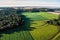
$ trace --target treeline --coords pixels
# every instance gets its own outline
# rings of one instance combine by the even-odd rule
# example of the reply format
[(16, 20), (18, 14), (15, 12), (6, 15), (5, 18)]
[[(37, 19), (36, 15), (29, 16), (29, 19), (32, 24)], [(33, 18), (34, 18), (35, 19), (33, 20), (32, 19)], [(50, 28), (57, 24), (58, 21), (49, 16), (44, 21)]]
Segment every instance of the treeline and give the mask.
[(14, 8), (0, 8), (0, 9), (9, 10), (14, 10), (18, 13), (25, 12), (49, 12), (60, 11), (60, 8), (53, 8), (55, 9), (51, 8), (27, 8), (27, 9), (22, 7), (21, 9), (20, 7), (16, 9)]
[(50, 9), (40, 8), (34, 8), (32, 9), (17, 9), (18, 12), (43, 12), (52, 11), (53, 13), (54, 9)]
[(21, 8), (23, 9), (16, 9), (18, 13), (19, 12), (49, 12), (60, 11), (60, 9), (54, 9), (50, 8), (52, 9), (48, 8), (35, 8), (27, 9)]

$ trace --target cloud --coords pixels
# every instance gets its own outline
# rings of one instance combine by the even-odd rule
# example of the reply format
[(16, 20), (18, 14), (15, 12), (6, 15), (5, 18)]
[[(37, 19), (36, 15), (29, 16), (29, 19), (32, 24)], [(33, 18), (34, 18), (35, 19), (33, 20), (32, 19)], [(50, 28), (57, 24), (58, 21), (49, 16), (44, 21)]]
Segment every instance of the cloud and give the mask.
[(49, 2), (60, 2), (60, 0), (0, 0), (1, 1), (41, 1), (44, 2), (42, 1)]
[[(1, 0), (0, 3), (0, 7), (11, 6), (11, 7), (14, 6), (40, 6), (53, 7), (60, 7), (60, 2), (59, 4), (60, 1), (58, 0), (54, 0), (56, 1), (52, 0), (53, 1), (49, 0), (24, 0), (26, 1), (22, 0), (9, 0), (11, 1), (7, 0), (2, 0), (4, 1)], [(58, 3), (58, 1), (59, 1), (59, 2)]]

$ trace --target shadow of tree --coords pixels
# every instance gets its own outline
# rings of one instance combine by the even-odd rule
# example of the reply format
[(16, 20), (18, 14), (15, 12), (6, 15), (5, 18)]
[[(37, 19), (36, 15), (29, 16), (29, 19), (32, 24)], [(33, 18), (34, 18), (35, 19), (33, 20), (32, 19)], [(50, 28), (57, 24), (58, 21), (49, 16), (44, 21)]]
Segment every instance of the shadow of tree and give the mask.
[(5, 31), (0, 31), (0, 35), (1, 33), (0, 37), (2, 37), (2, 34), (11, 34), (15, 32), (26, 31), (32, 31), (37, 28), (31, 27), (30, 28), (30, 23), (33, 21), (31, 20), (25, 16), (23, 15), (21, 16), (24, 21), (24, 23), (20, 26), (15, 28), (9, 29)]

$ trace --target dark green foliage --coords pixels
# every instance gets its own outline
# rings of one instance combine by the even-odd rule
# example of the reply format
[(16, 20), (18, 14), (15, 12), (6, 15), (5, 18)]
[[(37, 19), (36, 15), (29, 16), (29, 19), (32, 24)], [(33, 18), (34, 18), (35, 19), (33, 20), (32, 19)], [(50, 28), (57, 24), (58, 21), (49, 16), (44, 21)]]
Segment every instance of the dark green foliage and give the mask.
[(1, 14), (0, 17), (0, 30), (5, 29), (6, 31), (9, 27), (10, 28), (16, 27), (22, 24), (22, 19), (20, 15), (19, 17), (15, 10), (10, 9), (8, 10), (1, 10), (0, 13)]
[(47, 21), (48, 24), (51, 24), (60, 26), (60, 14), (58, 18), (59, 19), (55, 19)]
[(59, 13), (59, 18), (58, 18), (60, 21), (60, 15)]

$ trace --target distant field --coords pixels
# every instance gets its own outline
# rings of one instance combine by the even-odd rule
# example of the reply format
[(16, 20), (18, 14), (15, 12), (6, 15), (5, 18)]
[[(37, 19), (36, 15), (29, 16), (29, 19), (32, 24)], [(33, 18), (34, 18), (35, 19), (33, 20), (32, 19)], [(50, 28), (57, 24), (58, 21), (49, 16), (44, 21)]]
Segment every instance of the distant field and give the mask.
[[(8, 31), (7, 31), (1, 35), (3, 36), (1, 38), (0, 36), (0, 40), (49, 40), (53, 35), (57, 33), (58, 29), (57, 26), (46, 24), (45, 23), (46, 20), (54, 19), (58, 17), (58, 16), (54, 14), (50, 14), (47, 12), (25, 12), (21, 14), (27, 16), (25, 17), (29, 19), (26, 19), (26, 25), (25, 23), (24, 27), (31, 27), (32, 30), (26, 30), (27, 28), (23, 28), (23, 30), (20, 30), (19, 28)], [(60, 38), (59, 36), (58, 38)], [(24, 30), (24, 29), (25, 29), (25, 30)]]

